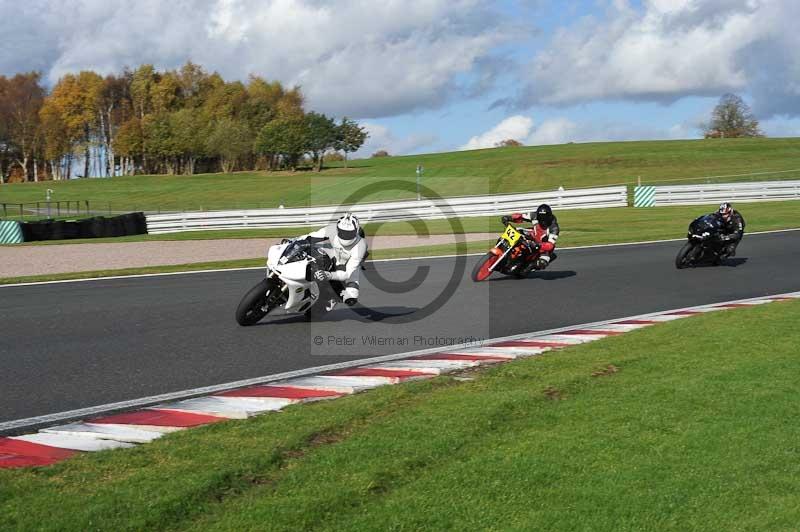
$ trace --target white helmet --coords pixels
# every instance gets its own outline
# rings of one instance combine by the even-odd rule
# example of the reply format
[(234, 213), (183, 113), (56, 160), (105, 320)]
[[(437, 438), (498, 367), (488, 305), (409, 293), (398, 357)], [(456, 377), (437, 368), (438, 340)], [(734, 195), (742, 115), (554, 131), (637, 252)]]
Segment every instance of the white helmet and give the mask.
[(337, 229), (337, 235), (340, 243), (344, 246), (348, 247), (356, 243), (359, 239), (360, 224), (357, 217), (349, 213), (347, 213), (338, 220), (336, 225)]

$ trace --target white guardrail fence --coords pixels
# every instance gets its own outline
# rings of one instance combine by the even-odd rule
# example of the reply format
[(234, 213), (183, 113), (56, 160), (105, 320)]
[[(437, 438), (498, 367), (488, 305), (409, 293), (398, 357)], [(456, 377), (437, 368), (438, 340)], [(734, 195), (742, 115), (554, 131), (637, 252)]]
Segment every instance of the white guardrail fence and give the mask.
[(773, 181), (692, 185), (646, 186), (638, 186), (634, 188), (634, 207), (642, 207), (673, 205), (688, 205), (714, 203), (725, 201), (738, 202), (749, 202), (800, 199), (800, 180), (792, 181)]
[(351, 212), (359, 217), (362, 222), (375, 222), (447, 218), (452, 216), (465, 217), (489, 216), (515, 212), (530, 211), (541, 203), (548, 203), (555, 209), (582, 209), (627, 206), (627, 186), (608, 187), (547, 192), (461, 197), (438, 200), (427, 200), (319, 207), (176, 213), (147, 215), (148, 233), (153, 234), (188, 231), (234, 229), (273, 228), (304, 226), (320, 226), (335, 220), (344, 212)]

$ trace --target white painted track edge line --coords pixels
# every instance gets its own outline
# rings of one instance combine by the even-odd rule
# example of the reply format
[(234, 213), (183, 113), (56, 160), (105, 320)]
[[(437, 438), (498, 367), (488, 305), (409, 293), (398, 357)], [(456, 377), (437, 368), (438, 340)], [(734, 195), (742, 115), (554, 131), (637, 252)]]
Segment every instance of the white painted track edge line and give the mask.
[[(263, 270), (266, 266), (206, 269), (172, 272), (96, 277), (77, 279), (70, 279), (8, 284), (0, 284), (0, 289), (5, 288), (68, 283), (140, 278), (197, 274), (258, 270)], [(570, 246), (559, 248), (561, 251), (572, 250), (595, 249), (599, 248), (633, 246), (663, 243), (683, 241), (686, 237), (681, 238), (619, 243), (602, 244), (578, 246)], [(436, 260), (450, 258), (479, 256), (485, 253), (468, 253), (461, 255), (457, 254), (379, 259), (369, 260), (369, 262), (382, 262), (426, 260)], [(746, 233), (745, 236), (749, 236), (800, 231), (800, 227), (785, 229), (762, 231)]]
[[(598, 326), (620, 321), (637, 319), (646, 320), (648, 317), (700, 308), (714, 307), (719, 305), (790, 296), (800, 294), (800, 291), (776, 293), (734, 300), (722, 301), (673, 309), (666, 309), (644, 314), (620, 317), (594, 322), (577, 324), (541, 331), (535, 331), (502, 337), (487, 339), (482, 344), (464, 343), (445, 347), (441, 346), (427, 349), (359, 359), (340, 363), (319, 366), (192, 389), (131, 400), (4, 422), (0, 423), (0, 436), (17, 434), (21, 430), (28, 430), (55, 423), (62, 423), (130, 409), (151, 407), (162, 403), (197, 397), (250, 386), (262, 385), (293, 378), (313, 375), (326, 372), (406, 359), (412, 357), (480, 346), (488, 344), (548, 335), (573, 329)], [(570, 347), (584, 344), (568, 344), (564, 347)]]

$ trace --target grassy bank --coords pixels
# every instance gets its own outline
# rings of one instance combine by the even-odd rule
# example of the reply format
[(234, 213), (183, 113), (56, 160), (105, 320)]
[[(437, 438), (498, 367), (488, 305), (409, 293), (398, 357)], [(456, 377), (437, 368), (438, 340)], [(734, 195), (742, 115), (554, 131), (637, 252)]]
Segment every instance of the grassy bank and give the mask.
[[(311, 204), (338, 204), (361, 187), (378, 182), (399, 179), (413, 185), (417, 164), (424, 165), (423, 184), (443, 196), (546, 190), (637, 182), (654, 183), (677, 179), (705, 182), (707, 176), (736, 175), (754, 172), (793, 170), (800, 168), (800, 139), (737, 139), (596, 143), (508, 148), (360, 160), (352, 161), (350, 168), (333, 167), (321, 173), (300, 172), (212, 174), (192, 176), (140, 176), (105, 179), (84, 179), (67, 182), (26, 183), (0, 187), (0, 203), (42, 202), (47, 188), (53, 189), (53, 200), (89, 200), (93, 209), (120, 211), (150, 210), (210, 210), (304, 205)], [(722, 181), (798, 178), (800, 172), (762, 176), (726, 177)], [(414, 197), (413, 192), (387, 190), (369, 198), (376, 201)]]
[(485, 370), (464, 381), (448, 377), (380, 389), (338, 400), (288, 408), (282, 413), (177, 433), (140, 448), (82, 456), (43, 470), (0, 471), (0, 529), (83, 530), (87, 529), (320, 530), (564, 529), (621, 530), (789, 530), (800, 521), (797, 486), (800, 475), (797, 445), (800, 429), (792, 420), (796, 415), (800, 302), (781, 302), (760, 307), (719, 312), (673, 322)]

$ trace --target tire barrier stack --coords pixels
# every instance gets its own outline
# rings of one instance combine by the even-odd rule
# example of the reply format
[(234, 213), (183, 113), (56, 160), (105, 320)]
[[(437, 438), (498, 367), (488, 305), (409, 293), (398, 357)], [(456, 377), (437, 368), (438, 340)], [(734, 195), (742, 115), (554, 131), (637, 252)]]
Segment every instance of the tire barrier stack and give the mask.
[(51, 240), (102, 238), (107, 238), (143, 234), (147, 234), (147, 225), (145, 215), (141, 212), (111, 217), (96, 217), (72, 221), (61, 221), (49, 220), (23, 223), (19, 224), (21, 229), (22, 237), (25, 242)]

